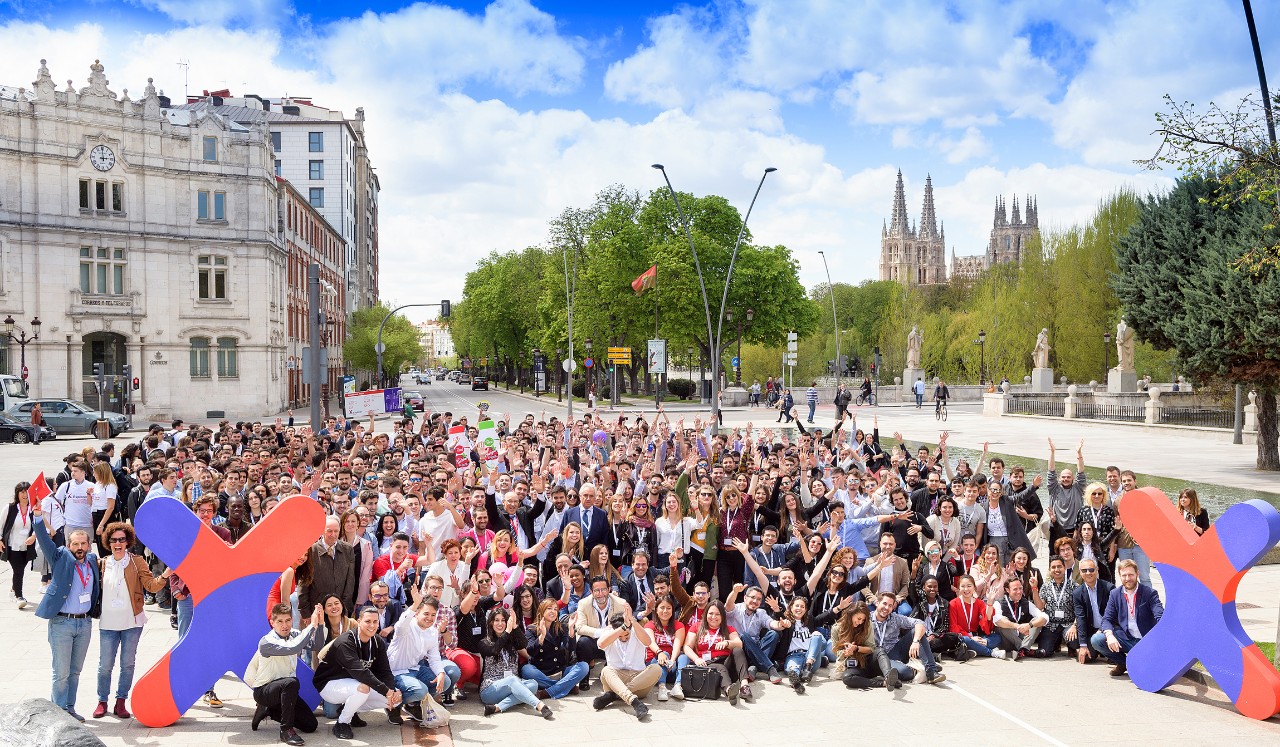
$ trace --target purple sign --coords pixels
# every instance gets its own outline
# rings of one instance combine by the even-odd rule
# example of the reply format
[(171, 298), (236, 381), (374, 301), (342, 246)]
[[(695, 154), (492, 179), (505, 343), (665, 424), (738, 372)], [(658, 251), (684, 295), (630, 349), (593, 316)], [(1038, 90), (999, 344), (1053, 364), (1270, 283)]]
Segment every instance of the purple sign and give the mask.
[(401, 398), (401, 388), (391, 388), (383, 390), (384, 402), (384, 412), (394, 413), (400, 411), (403, 406)]

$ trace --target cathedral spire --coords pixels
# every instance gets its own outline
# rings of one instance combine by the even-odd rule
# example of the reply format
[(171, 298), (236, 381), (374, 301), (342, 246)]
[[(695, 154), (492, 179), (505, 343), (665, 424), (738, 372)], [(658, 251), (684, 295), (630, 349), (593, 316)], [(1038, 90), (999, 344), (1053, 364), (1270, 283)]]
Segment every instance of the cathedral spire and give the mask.
[(1011, 223), (1015, 225), (1021, 225), (1021, 220), (1019, 206), (1016, 195), (1014, 193), (1012, 210)]
[(904, 235), (909, 231), (903, 179), (901, 170), (898, 169), (894, 199), (890, 222), (889, 231), (891, 235)]
[(938, 234), (931, 175), (927, 175), (926, 180), (920, 226), (920, 238), (936, 238)]

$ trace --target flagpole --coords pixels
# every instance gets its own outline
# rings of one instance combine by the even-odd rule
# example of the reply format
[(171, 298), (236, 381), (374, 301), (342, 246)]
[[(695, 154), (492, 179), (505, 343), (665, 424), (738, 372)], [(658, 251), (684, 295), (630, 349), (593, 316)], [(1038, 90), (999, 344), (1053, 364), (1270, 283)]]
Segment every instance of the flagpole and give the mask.
[[(654, 340), (660, 339), (659, 328), (659, 305), (658, 301), (659, 293), (657, 266), (655, 261), (654, 268), (655, 330)], [(654, 390), (655, 412), (660, 403), (660, 399), (662, 388), (662, 383), (661, 378), (666, 375), (654, 373)]]

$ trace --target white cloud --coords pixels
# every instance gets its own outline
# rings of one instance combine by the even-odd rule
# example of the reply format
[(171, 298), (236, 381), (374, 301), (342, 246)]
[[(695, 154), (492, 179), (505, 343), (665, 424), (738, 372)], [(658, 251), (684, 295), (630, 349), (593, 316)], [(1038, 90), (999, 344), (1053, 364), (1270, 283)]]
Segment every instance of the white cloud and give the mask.
[(196, 3), (189, 0), (137, 0), (137, 4), (142, 7), (156, 10), (179, 22), (192, 25), (223, 25), (235, 22), (240, 22), (275, 25), (293, 14), (292, 4), (287, 0), (202, 0)]
[(725, 84), (725, 49), (731, 29), (714, 30), (712, 26), (715, 19), (709, 10), (684, 6), (674, 13), (657, 17), (649, 23), (650, 44), (639, 49), (629, 57), (609, 65), (604, 81), (606, 94), (614, 100), (656, 105), (663, 108), (685, 108), (693, 104), (710, 91)]

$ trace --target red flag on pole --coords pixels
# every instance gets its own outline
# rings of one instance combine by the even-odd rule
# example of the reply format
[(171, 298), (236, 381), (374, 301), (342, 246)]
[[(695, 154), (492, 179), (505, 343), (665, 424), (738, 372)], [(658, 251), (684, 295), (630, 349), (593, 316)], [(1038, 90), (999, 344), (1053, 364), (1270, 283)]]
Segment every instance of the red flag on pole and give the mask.
[(646, 290), (653, 289), (656, 285), (656, 264), (650, 268), (635, 279), (631, 285), (633, 289), (638, 296), (643, 294)]
[(48, 485), (44, 474), (42, 471), (33, 482), (28, 492), (28, 498), (31, 505), (42, 504), (44, 498), (53, 494)]

